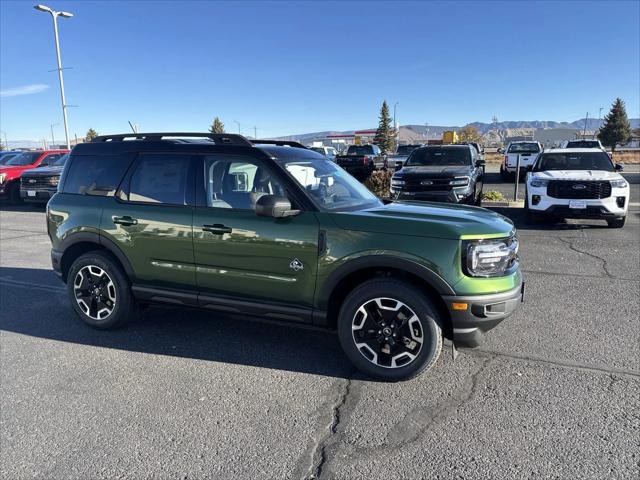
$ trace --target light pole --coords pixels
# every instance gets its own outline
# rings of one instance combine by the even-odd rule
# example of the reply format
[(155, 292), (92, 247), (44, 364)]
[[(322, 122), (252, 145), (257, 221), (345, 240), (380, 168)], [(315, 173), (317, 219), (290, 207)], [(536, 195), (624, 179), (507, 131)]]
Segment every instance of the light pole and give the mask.
[(54, 133), (53, 128), (54, 126), (58, 126), (60, 124), (56, 123), (54, 124), (50, 124), (51, 131), (52, 145), (55, 145)]
[(50, 13), (52, 17), (54, 29), (54, 35), (57, 59), (59, 83), (60, 85), (61, 100), (63, 113), (65, 136), (67, 149), (70, 149), (70, 145), (68, 129), (67, 111), (67, 107), (65, 99), (64, 86), (60, 51), (58, 35), (57, 17), (60, 16), (64, 18), (69, 18), (73, 17), (73, 14), (62, 11), (56, 11), (44, 5), (39, 4), (33, 7), (37, 10)]
[[(600, 129), (601, 113), (604, 107), (599, 107), (598, 121), (597, 126), (597, 127), (598, 132)], [(593, 136), (594, 140), (596, 136), (595, 129), (594, 131), (594, 138)]]
[(239, 122), (234, 120), (232, 121), (238, 125), (238, 133), (241, 134), (241, 126)]
[(6, 149), (9, 150), (8, 142), (7, 137), (6, 131), (2, 131), (1, 133), (2, 133), (4, 137), (4, 141)]

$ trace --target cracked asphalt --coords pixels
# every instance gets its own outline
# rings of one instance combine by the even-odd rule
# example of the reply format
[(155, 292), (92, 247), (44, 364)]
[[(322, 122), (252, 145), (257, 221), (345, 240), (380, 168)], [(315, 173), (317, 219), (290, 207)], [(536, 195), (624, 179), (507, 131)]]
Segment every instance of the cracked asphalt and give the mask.
[(513, 218), (519, 229), (522, 263), (527, 283), (527, 300), (523, 308), (488, 335), (486, 344), (477, 349), (462, 349), (455, 363), (447, 346), (433, 370), (411, 381), (391, 384), (372, 381), (353, 371), (334, 336), (322, 331), (233, 319), (200, 312), (151, 307), (127, 327), (113, 332), (98, 332), (82, 325), (72, 312), (60, 282), (51, 271), (43, 211), (34, 207), (0, 207), (0, 477), (15, 479), (178, 478), (407, 479), (506, 478), (628, 479), (640, 477), (640, 208), (632, 207), (624, 230), (607, 229), (601, 222), (571, 221), (557, 225), (526, 225), (521, 210), (499, 210)]

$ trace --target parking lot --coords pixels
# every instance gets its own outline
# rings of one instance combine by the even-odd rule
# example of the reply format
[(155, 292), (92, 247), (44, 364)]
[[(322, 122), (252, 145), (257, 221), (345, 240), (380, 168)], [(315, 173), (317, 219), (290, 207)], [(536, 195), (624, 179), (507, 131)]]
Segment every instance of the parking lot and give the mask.
[[(201, 312), (152, 307), (123, 329), (106, 333), (88, 328), (73, 313), (62, 285), (51, 270), (43, 208), (4, 205), (0, 211), (1, 367), (1, 477), (5, 478), (385, 478), (638, 478), (640, 442), (640, 319), (640, 208), (632, 204), (625, 229), (607, 229), (605, 222), (569, 221), (560, 225), (526, 225), (521, 209), (498, 209), (513, 219), (520, 230), (522, 264), (527, 283), (527, 300), (523, 308), (488, 335), (488, 342), (476, 350), (462, 350), (455, 363), (447, 346), (434, 370), (414, 380), (392, 384), (370, 381), (354, 371), (342, 353), (336, 337), (323, 331), (246, 321)], [(637, 179), (632, 182), (632, 200), (640, 198)], [(484, 190), (509, 188), (490, 184)]]

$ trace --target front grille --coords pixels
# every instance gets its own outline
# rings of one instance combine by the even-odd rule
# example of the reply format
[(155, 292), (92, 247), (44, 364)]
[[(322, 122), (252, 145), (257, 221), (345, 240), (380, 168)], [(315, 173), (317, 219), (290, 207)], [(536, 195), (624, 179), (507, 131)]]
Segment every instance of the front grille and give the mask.
[(56, 188), (58, 184), (59, 180), (59, 176), (41, 176), (35, 177), (21, 177), (21, 189), (49, 189)]
[[(453, 177), (449, 178), (439, 178), (417, 177), (405, 177), (405, 186), (404, 191), (418, 191), (420, 192), (434, 190), (439, 191), (452, 189), (450, 183), (453, 179)], [(423, 182), (431, 182), (425, 185)]]
[(550, 181), (547, 187), (547, 195), (554, 198), (565, 199), (601, 199), (610, 197), (611, 193), (611, 184), (607, 181)]

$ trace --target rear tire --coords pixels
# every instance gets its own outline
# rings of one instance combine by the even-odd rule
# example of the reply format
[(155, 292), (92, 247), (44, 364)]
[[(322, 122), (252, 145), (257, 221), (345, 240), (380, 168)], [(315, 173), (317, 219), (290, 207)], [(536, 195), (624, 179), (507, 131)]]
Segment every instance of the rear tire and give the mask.
[(509, 174), (504, 167), (504, 165), (501, 165), (500, 169), (500, 173), (502, 180), (506, 182), (509, 181), (510, 177), (510, 174)]
[(369, 376), (385, 381), (397, 381), (412, 378), (428, 370), (436, 363), (442, 348), (442, 318), (437, 308), (424, 292), (405, 282), (393, 279), (369, 280), (355, 288), (347, 297), (341, 307), (338, 320), (338, 333), (341, 345), (349, 360), (362, 372)]
[(611, 220), (607, 220), (608, 227), (611, 228), (623, 228), (625, 224), (626, 219), (626, 215), (625, 217), (613, 219)]
[(112, 329), (122, 325), (135, 313), (135, 302), (131, 293), (129, 280), (117, 261), (111, 254), (101, 251), (93, 251), (82, 255), (75, 260), (69, 270), (67, 277), (67, 292), (73, 308), (82, 321), (94, 328), (102, 330)]

